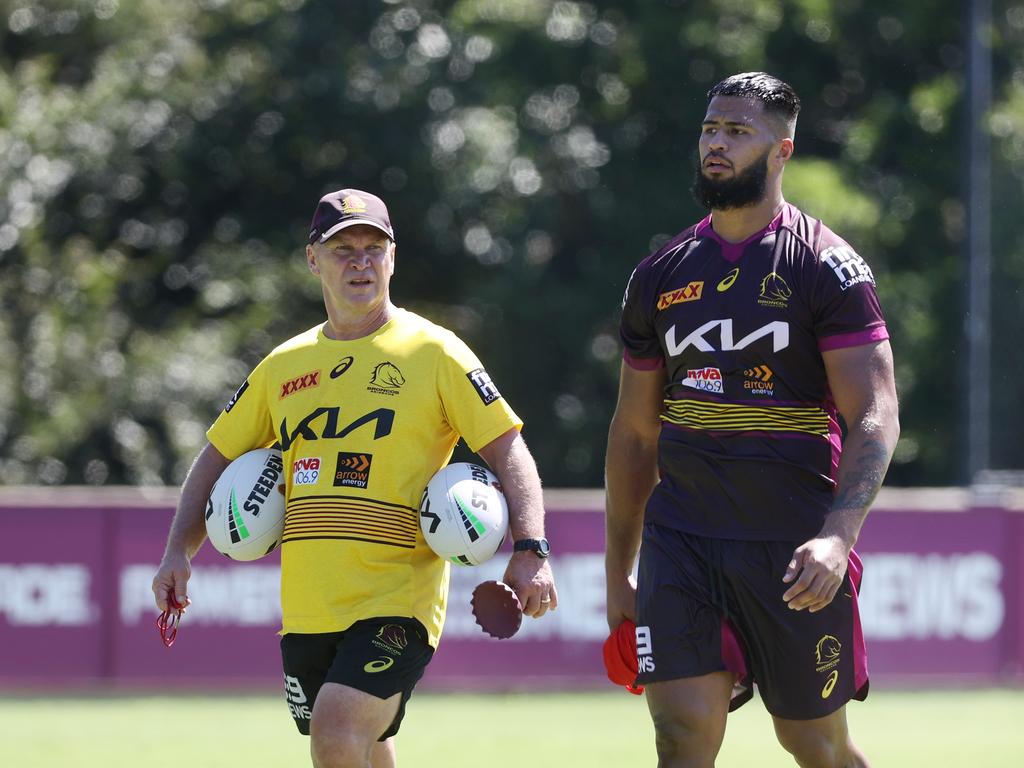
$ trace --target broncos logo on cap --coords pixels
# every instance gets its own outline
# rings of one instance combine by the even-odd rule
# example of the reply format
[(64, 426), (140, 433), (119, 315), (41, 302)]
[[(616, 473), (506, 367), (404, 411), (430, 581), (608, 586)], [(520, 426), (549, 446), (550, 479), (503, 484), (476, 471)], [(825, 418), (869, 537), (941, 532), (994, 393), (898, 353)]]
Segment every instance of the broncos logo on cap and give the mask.
[(367, 203), (363, 198), (357, 195), (347, 195), (341, 202), (341, 211), (346, 214), (357, 213), (364, 213), (367, 209)]

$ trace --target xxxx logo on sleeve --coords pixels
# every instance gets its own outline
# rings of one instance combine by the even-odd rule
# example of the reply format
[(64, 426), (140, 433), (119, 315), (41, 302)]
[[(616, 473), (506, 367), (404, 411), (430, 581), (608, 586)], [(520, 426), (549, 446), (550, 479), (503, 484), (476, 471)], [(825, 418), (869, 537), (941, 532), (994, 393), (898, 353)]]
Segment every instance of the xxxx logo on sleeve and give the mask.
[(317, 370), (294, 378), (283, 383), (280, 390), (279, 399), (283, 399), (298, 391), (319, 386), (321, 375), (321, 371)]

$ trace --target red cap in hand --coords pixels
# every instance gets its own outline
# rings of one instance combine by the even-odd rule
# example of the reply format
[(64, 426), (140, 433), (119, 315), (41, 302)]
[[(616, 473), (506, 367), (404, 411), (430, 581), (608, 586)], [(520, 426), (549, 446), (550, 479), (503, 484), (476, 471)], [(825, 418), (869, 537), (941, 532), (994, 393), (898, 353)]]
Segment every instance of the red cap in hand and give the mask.
[(608, 678), (613, 683), (624, 686), (631, 693), (638, 695), (643, 694), (644, 686), (636, 684), (638, 672), (636, 637), (636, 626), (632, 620), (625, 619), (611, 633), (604, 643), (603, 648), (603, 656)]

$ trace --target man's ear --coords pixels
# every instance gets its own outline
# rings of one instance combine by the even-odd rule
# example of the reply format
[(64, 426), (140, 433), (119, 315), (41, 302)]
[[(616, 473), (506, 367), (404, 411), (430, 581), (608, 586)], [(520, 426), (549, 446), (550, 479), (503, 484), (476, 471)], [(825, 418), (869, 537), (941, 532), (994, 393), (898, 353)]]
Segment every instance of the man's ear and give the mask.
[(788, 137), (781, 139), (781, 141), (775, 157), (783, 163), (787, 162), (792, 156), (795, 148), (793, 140)]
[(310, 244), (306, 246), (306, 253), (307, 265), (311, 273), (318, 276), (320, 273), (315, 254), (313, 246)]

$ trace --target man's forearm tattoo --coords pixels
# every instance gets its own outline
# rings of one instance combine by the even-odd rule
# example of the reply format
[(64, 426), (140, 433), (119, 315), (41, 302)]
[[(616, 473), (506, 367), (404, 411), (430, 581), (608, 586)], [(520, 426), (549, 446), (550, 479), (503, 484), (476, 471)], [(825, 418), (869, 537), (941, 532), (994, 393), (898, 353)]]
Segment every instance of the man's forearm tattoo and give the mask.
[(888, 449), (882, 441), (876, 438), (869, 438), (861, 445), (856, 465), (844, 473), (842, 484), (838, 489), (832, 505), (833, 510), (867, 509), (877, 495), (888, 467), (890, 456)]

